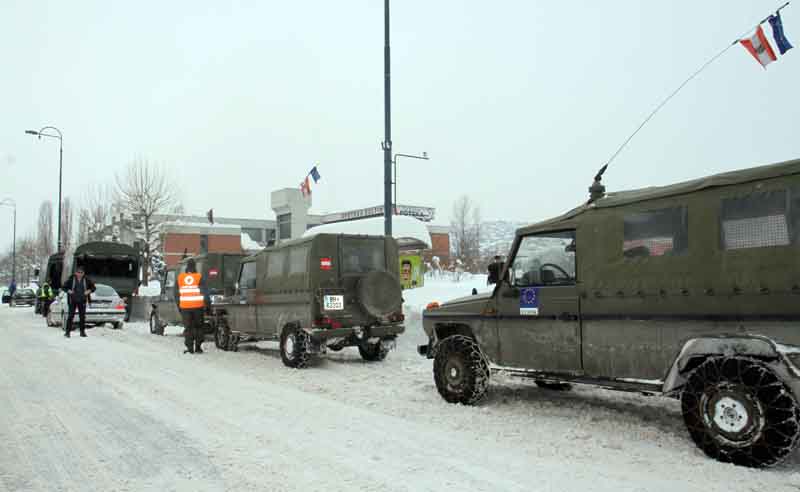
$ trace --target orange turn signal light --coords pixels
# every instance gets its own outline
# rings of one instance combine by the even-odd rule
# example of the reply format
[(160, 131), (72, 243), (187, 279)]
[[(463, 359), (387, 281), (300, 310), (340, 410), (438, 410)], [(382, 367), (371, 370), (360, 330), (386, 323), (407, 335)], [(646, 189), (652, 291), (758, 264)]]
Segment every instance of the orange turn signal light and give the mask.
[(437, 309), (440, 307), (440, 303), (435, 301), (428, 303), (426, 307), (426, 310), (430, 310)]

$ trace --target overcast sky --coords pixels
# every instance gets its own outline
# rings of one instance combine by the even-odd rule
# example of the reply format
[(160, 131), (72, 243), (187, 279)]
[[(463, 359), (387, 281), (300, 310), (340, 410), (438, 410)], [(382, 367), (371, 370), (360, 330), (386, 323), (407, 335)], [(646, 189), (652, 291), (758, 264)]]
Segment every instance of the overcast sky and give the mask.
[[(44, 199), (57, 200), (58, 144), (23, 134), (25, 129), (53, 125), (64, 131), (64, 194), (78, 201), (87, 184), (110, 182), (127, 163), (139, 157), (165, 165), (180, 184), (187, 211), (200, 214), (212, 206), (217, 216), (273, 218), (268, 196), (274, 188), (295, 187), (316, 162), (323, 179), (314, 189), (314, 212), (327, 213), (383, 203), (383, 3), (377, 0), (311, 1), (41, 1), (3, 0), (0, 4), (0, 196), (18, 201), (18, 237), (35, 231), (36, 209)], [(534, 222), (562, 212), (585, 200), (593, 174), (652, 108), (695, 69), (783, 2), (770, 0), (572, 1), (403, 0), (392, 3), (393, 140), (395, 153), (429, 152), (431, 161), (399, 160), (399, 201), (437, 208), (437, 223), (448, 223), (453, 200), (465, 193), (480, 203), (484, 218)], [(733, 47), (660, 112), (611, 166), (604, 179), (609, 190), (664, 184), (728, 170), (800, 157), (800, 139), (797, 134), (800, 47), (763, 70), (740, 45)], [(782, 11), (788, 39), (800, 46), (800, 3)], [(10, 247), (11, 213), (0, 211), (0, 248)]]

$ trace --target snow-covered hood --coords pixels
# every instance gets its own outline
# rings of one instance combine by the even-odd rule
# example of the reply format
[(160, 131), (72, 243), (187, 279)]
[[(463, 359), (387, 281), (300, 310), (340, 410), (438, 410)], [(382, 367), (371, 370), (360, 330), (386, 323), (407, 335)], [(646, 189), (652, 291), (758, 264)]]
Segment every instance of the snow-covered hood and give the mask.
[(483, 294), (470, 295), (450, 300), (443, 303), (438, 308), (431, 310), (425, 310), (423, 313), (424, 316), (447, 316), (456, 314), (461, 315), (476, 315), (482, 313), (487, 302), (492, 297), (492, 293), (481, 293)]

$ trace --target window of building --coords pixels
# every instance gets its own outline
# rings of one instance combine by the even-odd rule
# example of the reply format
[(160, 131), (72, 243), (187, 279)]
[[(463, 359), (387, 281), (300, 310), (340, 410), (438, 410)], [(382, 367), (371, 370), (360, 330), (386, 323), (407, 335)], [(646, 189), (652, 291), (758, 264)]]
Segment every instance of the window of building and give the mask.
[(301, 246), (299, 247), (295, 247), (290, 250), (289, 257), (289, 275), (296, 274), (302, 274), (307, 272), (307, 259), (309, 250), (308, 246)]
[(284, 266), (286, 262), (286, 249), (272, 252), (268, 254), (267, 277), (273, 278), (283, 276), (284, 274)]
[(279, 239), (283, 240), (291, 238), (291, 213), (287, 214), (278, 215), (277, 218), (278, 231)]
[(669, 208), (625, 215), (624, 222), (623, 255), (628, 258), (684, 255), (688, 250), (688, 214), (686, 206)]
[(208, 251), (208, 235), (200, 235), (200, 252), (201, 254), (209, 252)]
[(240, 290), (252, 289), (256, 288), (256, 262), (252, 261), (251, 262), (243, 263), (241, 269), (239, 280), (239, 286)]
[(547, 233), (527, 236), (522, 239), (513, 260), (511, 271), (514, 286), (521, 287), (556, 285), (573, 285), (576, 279), (575, 260), (575, 231), (563, 231), (565, 232)]
[(783, 190), (755, 193), (745, 196), (721, 200), (721, 241), (723, 249), (728, 250), (789, 245), (791, 241), (787, 213), (787, 192)]

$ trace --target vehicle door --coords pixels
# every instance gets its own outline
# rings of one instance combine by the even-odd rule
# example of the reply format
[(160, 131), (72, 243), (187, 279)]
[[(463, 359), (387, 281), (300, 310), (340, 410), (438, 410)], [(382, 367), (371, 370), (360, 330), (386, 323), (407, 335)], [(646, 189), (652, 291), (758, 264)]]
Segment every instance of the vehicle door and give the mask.
[(571, 372), (581, 371), (579, 305), (576, 276), (575, 230), (557, 232), (539, 233), (522, 237), (510, 259), (510, 275), (499, 284), (495, 291), (497, 306), (497, 331), (500, 343), (500, 363), (506, 367), (546, 371)]
[(257, 265), (256, 261), (249, 261), (241, 264), (238, 285), (238, 290), (235, 296), (236, 303), (232, 304), (228, 309), (231, 330), (239, 332), (253, 334), (257, 332), (258, 327), (255, 300), (257, 293)]
[(162, 321), (172, 324), (178, 324), (182, 323), (180, 312), (176, 303), (175, 292), (176, 279), (177, 279), (177, 269), (169, 269), (163, 276), (161, 287), (161, 294), (159, 302), (159, 316)]

